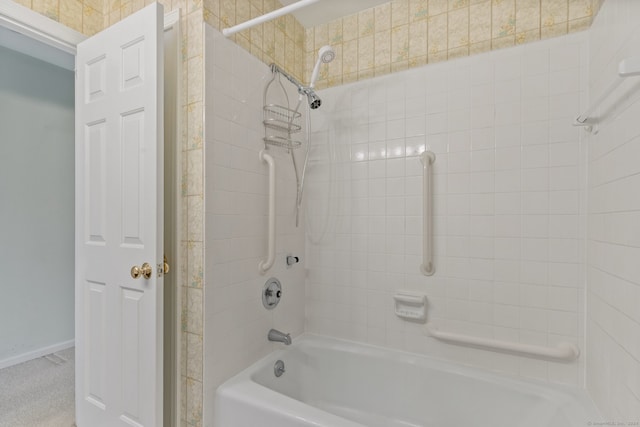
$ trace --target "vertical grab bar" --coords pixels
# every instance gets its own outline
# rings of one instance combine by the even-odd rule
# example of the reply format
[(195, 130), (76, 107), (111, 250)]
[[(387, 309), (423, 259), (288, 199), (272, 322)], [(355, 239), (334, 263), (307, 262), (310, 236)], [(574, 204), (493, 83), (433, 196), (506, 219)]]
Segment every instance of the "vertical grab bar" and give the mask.
[(266, 162), (269, 168), (269, 177), (268, 214), (268, 241), (267, 245), (268, 249), (268, 254), (267, 259), (259, 262), (259, 269), (261, 274), (263, 274), (273, 266), (275, 259), (275, 208), (275, 192), (276, 188), (275, 183), (275, 163), (273, 157), (265, 152), (264, 150), (261, 150), (259, 154), (260, 160)]
[(433, 264), (433, 241), (432, 218), (433, 203), (432, 202), (432, 166), (436, 158), (434, 153), (430, 151), (424, 151), (421, 156), (421, 161), (423, 165), (423, 262), (420, 267), (421, 272), (427, 276), (431, 276), (436, 272)]

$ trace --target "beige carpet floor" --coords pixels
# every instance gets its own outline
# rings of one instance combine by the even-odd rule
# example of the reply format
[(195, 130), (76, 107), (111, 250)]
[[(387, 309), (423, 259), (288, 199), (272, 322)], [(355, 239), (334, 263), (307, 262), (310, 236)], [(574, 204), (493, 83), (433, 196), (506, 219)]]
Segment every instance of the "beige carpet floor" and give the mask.
[(63, 351), (0, 370), (0, 427), (73, 427), (75, 419), (74, 392), (74, 348)]

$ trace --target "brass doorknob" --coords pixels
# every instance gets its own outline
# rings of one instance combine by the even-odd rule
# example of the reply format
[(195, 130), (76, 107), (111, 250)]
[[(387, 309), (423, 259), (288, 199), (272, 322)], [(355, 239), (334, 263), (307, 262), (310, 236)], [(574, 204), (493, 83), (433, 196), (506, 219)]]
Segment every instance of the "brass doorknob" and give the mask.
[(144, 263), (141, 267), (135, 266), (132, 267), (130, 272), (133, 279), (137, 279), (141, 276), (146, 279), (150, 278), (152, 274), (152, 268), (150, 264), (146, 263)]
[(152, 273), (152, 269), (151, 265), (147, 263), (143, 263), (141, 270), (142, 275), (145, 279), (149, 279), (151, 277)]
[(140, 267), (134, 265), (131, 269), (130, 273), (132, 278), (134, 279), (138, 279), (139, 278), (141, 274)]
[(163, 266), (163, 271), (165, 275), (169, 273), (170, 271), (170, 267), (168, 263), (168, 261), (166, 255), (164, 255)]

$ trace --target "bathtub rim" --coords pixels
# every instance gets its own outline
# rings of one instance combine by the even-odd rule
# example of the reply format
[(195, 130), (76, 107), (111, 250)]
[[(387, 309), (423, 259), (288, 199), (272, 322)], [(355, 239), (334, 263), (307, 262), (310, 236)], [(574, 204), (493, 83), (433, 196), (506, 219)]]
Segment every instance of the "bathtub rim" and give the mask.
[(548, 382), (531, 378), (520, 377), (512, 374), (493, 371), (485, 368), (467, 365), (453, 361), (449, 361), (432, 356), (378, 346), (366, 343), (306, 332), (294, 338), (292, 346), (282, 346), (268, 354), (218, 386), (215, 392), (216, 405), (221, 394), (234, 398), (240, 398), (250, 392), (257, 392), (265, 400), (261, 406), (267, 407), (266, 403), (283, 404), (294, 409), (297, 416), (310, 412), (325, 422), (338, 420), (352, 424), (342, 424), (346, 427), (366, 427), (355, 422), (324, 411), (302, 401), (278, 392), (255, 380), (255, 374), (270, 367), (292, 349), (320, 347), (326, 349), (379, 358), (384, 358), (421, 367), (425, 367), (458, 376), (489, 383), (538, 397), (544, 401), (569, 403), (584, 409), (589, 420), (596, 422), (602, 421), (603, 417), (584, 387)]

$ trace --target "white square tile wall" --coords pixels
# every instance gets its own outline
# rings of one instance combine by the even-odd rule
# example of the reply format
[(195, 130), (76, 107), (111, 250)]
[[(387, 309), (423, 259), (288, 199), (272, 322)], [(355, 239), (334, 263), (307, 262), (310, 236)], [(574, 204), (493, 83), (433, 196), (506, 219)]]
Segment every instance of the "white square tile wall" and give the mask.
[[(589, 186), (588, 203), (589, 223), (587, 270), (587, 354), (586, 387), (607, 420), (623, 423), (640, 421), (640, 166), (640, 94), (638, 90), (639, 77), (631, 77), (603, 103), (602, 108), (596, 114), (604, 118), (598, 127), (598, 133), (589, 138)], [(637, 57), (640, 50), (640, 1), (605, 1), (590, 31), (590, 50), (589, 91), (591, 99), (596, 99), (616, 78), (618, 63), (624, 58)]]
[[(567, 340), (584, 348), (583, 280), (585, 220), (585, 160), (578, 130), (571, 126), (585, 100), (587, 61), (587, 33), (583, 33), (434, 65), (322, 91), (323, 106), (312, 115), (312, 159), (307, 194), (307, 331), (442, 357), (528, 377), (580, 385), (584, 358), (574, 363), (560, 364), (444, 344), (424, 335), (423, 325), (402, 321), (394, 313), (393, 294), (398, 290), (410, 290), (428, 295), (428, 319), (446, 331), (546, 346)], [(422, 247), (422, 169), (418, 155), (426, 148), (436, 153), (434, 187), (435, 275), (429, 278), (420, 274)]]
[[(256, 268), (266, 246), (266, 169), (257, 159), (263, 133), (261, 123), (262, 91), (269, 75), (267, 67), (222, 37), (216, 30), (206, 27), (206, 151), (205, 420), (207, 426), (217, 385), (277, 346), (266, 343), (266, 332), (271, 326), (296, 333), (308, 331), (422, 353), (523, 376), (565, 383), (584, 384), (607, 420), (623, 422), (640, 420), (640, 203), (637, 195), (640, 190), (640, 93), (632, 82), (612, 97), (596, 134), (589, 137), (570, 123), (587, 104), (587, 91), (593, 100), (611, 83), (619, 61), (640, 51), (640, 2), (629, 0), (606, 1), (589, 32), (461, 59), (322, 91), (323, 106), (312, 114), (313, 138), (305, 198), (306, 228), (292, 227), (295, 185), (286, 153), (278, 153), (278, 261), (272, 273), (261, 277)], [(428, 319), (448, 331), (549, 346), (564, 340), (578, 344), (583, 352), (577, 363), (559, 364), (443, 344), (423, 335), (422, 325), (405, 322), (394, 316), (392, 296), (398, 290), (411, 290), (428, 295)], [(426, 148), (435, 152), (435, 223), (436, 275), (427, 278), (419, 273), (422, 245), (422, 170), (417, 155)], [(277, 312), (263, 311), (258, 291), (271, 274), (281, 279), (287, 293)], [(301, 253), (306, 250), (306, 269), (284, 270), (282, 258), (286, 252)]]
[[(205, 265), (204, 383), (204, 426), (210, 425), (215, 391), (218, 385), (280, 346), (267, 341), (267, 332), (273, 327), (296, 336), (304, 331), (305, 280), (303, 262), (286, 270), (285, 257), (288, 252), (304, 259), (304, 226), (295, 227), (295, 197), (296, 187), (290, 155), (280, 149), (269, 149), (276, 161), (276, 216), (276, 263), (264, 276), (258, 273), (258, 262), (266, 256), (268, 175), (267, 166), (260, 161), (258, 153), (264, 147), (262, 122), (263, 90), (272, 74), (267, 66), (209, 26), (205, 24), (205, 69), (206, 73), (205, 106)], [(269, 277), (277, 277), (283, 285), (283, 297), (278, 307), (268, 312), (262, 305), (261, 290)], [(297, 93), (293, 90), (289, 95), (292, 102), (297, 101)]]

